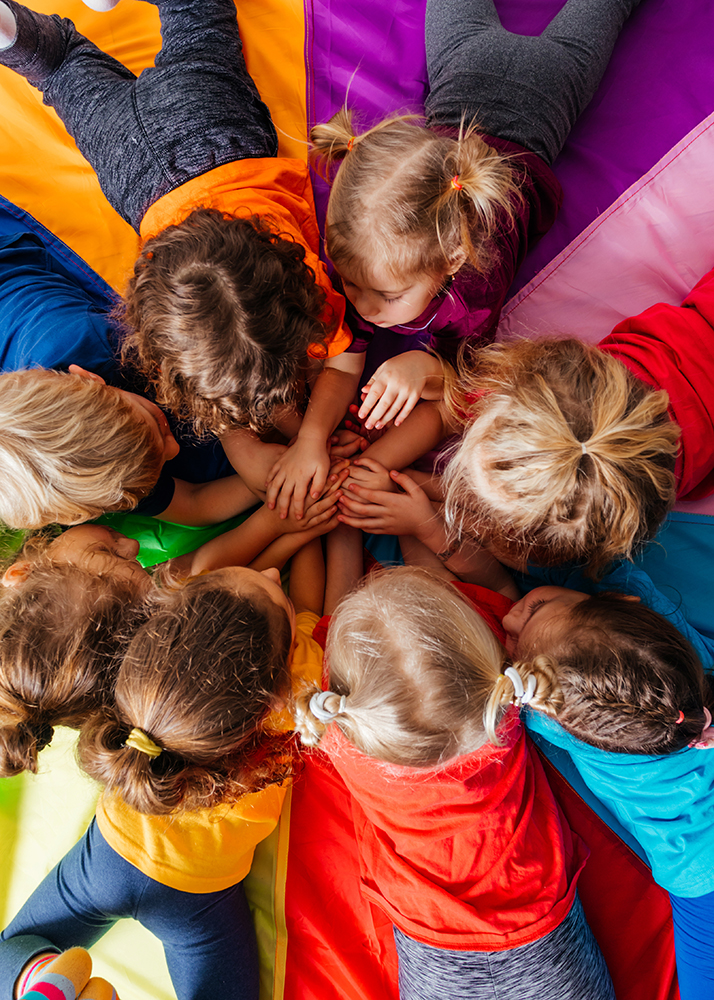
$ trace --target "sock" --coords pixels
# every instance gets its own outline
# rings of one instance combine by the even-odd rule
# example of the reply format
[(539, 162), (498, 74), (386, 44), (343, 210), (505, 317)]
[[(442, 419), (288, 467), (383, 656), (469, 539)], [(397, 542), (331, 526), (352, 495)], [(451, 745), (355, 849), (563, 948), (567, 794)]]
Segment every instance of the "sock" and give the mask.
[(118, 995), (110, 983), (102, 978), (96, 977), (92, 977), (89, 981), (77, 1000), (119, 1000)]
[(22, 984), (23, 991), (18, 1000), (77, 1000), (80, 993), (87, 983), (91, 975), (91, 959), (87, 951), (81, 948), (73, 948), (57, 956), (53, 956), (51, 961), (47, 962), (38, 961), (28, 972)]
[(17, 35), (17, 22), (13, 12), (5, 3), (0, 2), (0, 50), (10, 48), (15, 42)]
[(97, 12), (107, 12), (113, 9), (120, 0), (83, 0), (86, 6)]

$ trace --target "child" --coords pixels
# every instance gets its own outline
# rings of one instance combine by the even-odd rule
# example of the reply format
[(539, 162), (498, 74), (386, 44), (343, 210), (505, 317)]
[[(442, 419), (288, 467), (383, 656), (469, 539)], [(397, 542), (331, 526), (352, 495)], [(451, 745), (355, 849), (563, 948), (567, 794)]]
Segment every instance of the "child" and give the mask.
[(456, 405), (466, 429), (461, 443), (446, 471), (447, 511), (451, 525), (474, 529), (501, 559), (521, 565), (527, 560), (552, 566), (570, 560), (587, 563), (596, 575), (615, 558), (630, 558), (637, 547), (653, 536), (676, 498), (694, 500), (710, 495), (714, 487), (714, 433), (712, 368), (708, 361), (714, 350), (714, 271), (704, 276), (680, 307), (661, 303), (620, 324), (596, 347), (573, 340), (523, 340), (491, 347), (480, 353), (478, 368), (464, 378), (463, 397)]
[[(426, 39), (430, 92), (426, 102), (426, 129), (403, 117), (385, 120), (360, 135), (345, 110), (311, 132), (314, 147), (326, 169), (340, 161), (327, 210), (326, 246), (351, 306), (348, 319), (353, 332), (351, 379), (338, 386), (327, 368), (318, 379), (310, 405), (321, 411), (324, 392), (332, 401), (322, 412), (338, 420), (354, 395), (371, 338), (383, 327), (402, 335), (400, 353), (379, 367), (366, 384), (360, 414), (369, 429), (404, 420), (419, 398), (440, 390), (441, 366), (437, 357), (423, 351), (424, 344), (453, 365), (462, 346), (477, 346), (492, 339), (506, 293), (530, 243), (549, 229), (560, 205), (561, 188), (550, 167), (577, 118), (595, 92), (621, 28), (638, 0), (570, 0), (539, 38), (515, 35), (502, 27), (492, 0), (474, 0), (465, 6), (453, 0), (432, 0), (427, 4)], [(312, 443), (302, 433), (297, 446), (279, 459), (272, 472), (268, 500), (295, 492), (297, 507), (312, 476), (318, 493), (326, 460), (316, 452), (336, 424), (311, 425)]]
[(0, 371), (0, 520), (17, 528), (35, 528), (56, 522), (68, 524), (94, 517), (106, 511), (131, 509), (186, 524), (210, 524), (242, 512), (254, 499), (239, 477), (226, 475), (233, 471), (216, 442), (200, 442), (179, 423), (171, 430), (162, 411), (146, 397), (118, 361), (120, 328), (112, 315), (117, 296), (76, 255), (26, 213), (0, 197)]
[(78, 33), (70, 21), (34, 13), (12, 0), (1, 6), (0, 62), (26, 76), (56, 111), (96, 171), (108, 200), (145, 240), (128, 292), (126, 318), (134, 330), (127, 345), (157, 390), (157, 399), (215, 433), (245, 425), (262, 431), (297, 403), (297, 385), (310, 358), (315, 362), (343, 352), (351, 337), (342, 324), (345, 301), (333, 290), (317, 252), (319, 239), (307, 166), (301, 161), (278, 158), (275, 128), (245, 67), (232, 0), (158, 1), (164, 44), (153, 66), (138, 78)]
[[(0, 589), (0, 775), (7, 776), (27, 770), (37, 773), (39, 752), (52, 741), (55, 725), (78, 727), (110, 696), (113, 681), (130, 634), (143, 620), (143, 597), (151, 580), (135, 562), (136, 572), (129, 575), (130, 563), (123, 559), (135, 556), (139, 544), (98, 526), (85, 526), (74, 531), (121, 547), (121, 574), (109, 579), (101, 570), (99, 552), (91, 556), (94, 572), (90, 573), (75, 562), (62, 561), (62, 550), (70, 536), (69, 532), (50, 544), (47, 539), (31, 539), (24, 547), (22, 557), (5, 572)], [(140, 571), (146, 583), (137, 578)]]
[[(556, 667), (563, 697), (571, 703), (568, 711), (526, 711), (527, 728), (557, 748), (558, 761), (569, 760), (586, 786), (642, 846), (656, 881), (669, 891), (673, 910), (678, 979), (682, 1000), (714, 997), (714, 959), (710, 930), (714, 900), (714, 861), (711, 832), (714, 821), (714, 754), (701, 751), (714, 745), (710, 711), (712, 700), (702, 672), (702, 664), (709, 675), (714, 668), (714, 641), (692, 629), (679, 609), (655, 589), (645, 573), (632, 565), (623, 564), (598, 583), (567, 570), (541, 570), (535, 580), (546, 585), (531, 591), (503, 617), (510, 653), (525, 664), (547, 662)], [(562, 588), (567, 583), (581, 592)]]
[[(470, 606), (453, 587), (418, 570), (403, 568), (375, 577), (338, 607), (328, 631), (329, 692), (314, 684), (299, 696), (296, 715), (303, 742), (321, 745), (353, 794), (364, 893), (385, 910), (395, 924), (401, 997), (577, 998), (614, 997), (610, 978), (577, 900), (576, 881), (585, 859), (584, 846), (571, 833), (557, 807), (540, 764), (519, 723), (511, 680), (501, 676), (505, 653), (493, 633), (502, 633), (493, 612), (511, 603), (492, 594), (485, 606)], [(547, 696), (545, 680), (535, 702)]]
[(39, 887), (2, 935), (0, 946), (0, 997), (10, 999), (12, 986), (30, 961), (74, 944), (90, 946), (122, 915), (137, 918), (162, 940), (178, 1000), (217, 995), (232, 1000), (258, 998), (258, 973), (255, 933), (241, 882), (249, 870), (255, 845), (275, 829), (286, 790), (281, 783), (292, 773), (292, 754), (285, 733), (292, 721), (282, 709), (293, 678), (314, 680), (321, 675), (323, 654), (311, 636), (323, 604), (324, 572), (319, 542), (303, 549), (294, 557), (291, 589), (296, 607), (284, 596), (276, 570), (255, 571), (229, 565), (194, 578), (178, 590), (153, 596), (153, 616), (135, 634), (117, 675), (113, 705), (89, 720), (81, 733), (80, 750), (84, 767), (107, 787), (87, 834)]
[[(136, 628), (146, 619), (158, 592), (149, 573), (137, 562), (139, 543), (107, 527), (94, 524), (71, 528), (54, 539), (36, 538), (28, 540), (18, 558), (4, 571), (0, 595), (0, 774), (13, 774), (25, 769), (36, 771), (38, 754), (52, 739), (54, 725), (78, 727), (109, 698), (123, 650)], [(260, 568), (283, 564), (307, 541), (333, 526), (339, 491), (334, 491), (312, 507), (302, 522), (282, 521), (264, 506), (239, 526), (159, 569), (157, 579), (168, 578), (172, 587), (180, 580), (229, 565), (251, 564)]]

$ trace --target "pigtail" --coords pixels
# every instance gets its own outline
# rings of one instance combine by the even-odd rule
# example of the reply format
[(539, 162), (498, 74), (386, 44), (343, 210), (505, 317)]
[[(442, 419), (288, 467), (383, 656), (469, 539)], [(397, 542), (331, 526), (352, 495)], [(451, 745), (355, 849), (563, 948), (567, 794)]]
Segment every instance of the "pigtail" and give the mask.
[(353, 111), (344, 105), (328, 122), (313, 126), (310, 133), (311, 152), (318, 166), (319, 171), (324, 178), (329, 178), (331, 171), (354, 147), (361, 137), (354, 134)]
[(494, 265), (492, 241), (497, 229), (512, 225), (515, 209), (523, 200), (508, 159), (481, 139), (473, 125), (467, 129), (462, 128), (455, 148), (448, 150), (444, 158), (442, 188), (435, 206), (436, 226), (440, 244), (445, 245), (444, 234), (458, 229), (462, 253), (477, 271), (486, 272)]
[(55, 729), (48, 723), (30, 720), (29, 713), (23, 711), (21, 706), (10, 707), (5, 699), (5, 704), (0, 704), (0, 776), (5, 777), (13, 776), (26, 771), (36, 774), (38, 770), (38, 757), (42, 750), (51, 743)]

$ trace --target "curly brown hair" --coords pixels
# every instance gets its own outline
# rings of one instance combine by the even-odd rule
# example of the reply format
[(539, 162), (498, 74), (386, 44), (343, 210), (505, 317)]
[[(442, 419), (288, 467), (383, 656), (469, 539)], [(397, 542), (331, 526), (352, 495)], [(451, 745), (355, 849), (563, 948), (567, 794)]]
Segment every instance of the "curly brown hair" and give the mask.
[[(289, 661), (292, 633), (287, 614), (259, 592), (238, 593), (211, 575), (194, 578), (178, 591), (154, 594), (154, 612), (133, 637), (118, 672), (113, 705), (91, 718), (81, 730), (78, 755), (85, 770), (141, 813), (156, 814), (210, 807), (283, 780), (292, 773), (291, 740), (270, 728), (268, 717), (275, 698), (288, 696), (290, 685)], [(125, 744), (133, 728), (141, 729), (162, 751), (153, 759)]]
[(259, 217), (237, 218), (212, 209), (197, 209), (179, 224), (170, 226), (144, 244), (128, 286), (122, 319), (129, 329), (123, 351), (125, 359), (134, 361), (155, 389), (157, 400), (181, 417), (192, 420), (198, 432), (218, 433), (246, 425), (259, 432), (266, 430), (276, 409), (295, 403), (297, 379), (310, 347), (323, 346), (334, 325), (324, 322), (325, 294), (305, 260), (305, 247), (274, 232)]

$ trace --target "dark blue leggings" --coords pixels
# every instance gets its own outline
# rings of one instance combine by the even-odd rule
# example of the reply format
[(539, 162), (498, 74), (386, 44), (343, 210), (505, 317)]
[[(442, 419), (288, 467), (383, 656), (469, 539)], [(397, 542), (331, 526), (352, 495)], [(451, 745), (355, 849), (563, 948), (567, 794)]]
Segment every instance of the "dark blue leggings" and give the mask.
[(138, 77), (79, 33), (70, 20), (31, 12), (13, 0), (6, 0), (16, 16), (19, 31), (14, 45), (0, 52), (0, 63), (21, 74), (43, 93), (45, 103), (53, 107), (97, 174), (102, 189), (113, 207), (138, 231), (143, 216), (154, 201), (185, 182), (223, 164), (248, 158), (276, 156), (278, 139), (269, 113), (245, 67), (233, 0), (156, 0), (162, 24), (162, 47), (152, 68), (145, 69)]
[(714, 1000), (714, 892), (706, 895), (692, 898), (677, 897), (670, 894), (673, 916), (676, 960), (681, 1000)]
[(0, 1000), (12, 1000), (14, 984), (23, 966), (39, 951), (63, 950), (76, 945), (89, 948), (120, 918), (135, 918), (162, 941), (177, 1000), (257, 1000), (259, 994), (258, 961), (254, 927), (241, 882), (217, 893), (191, 893), (174, 890), (149, 878), (115, 852), (105, 841), (94, 820), (84, 837), (45, 878), (0, 937)]

